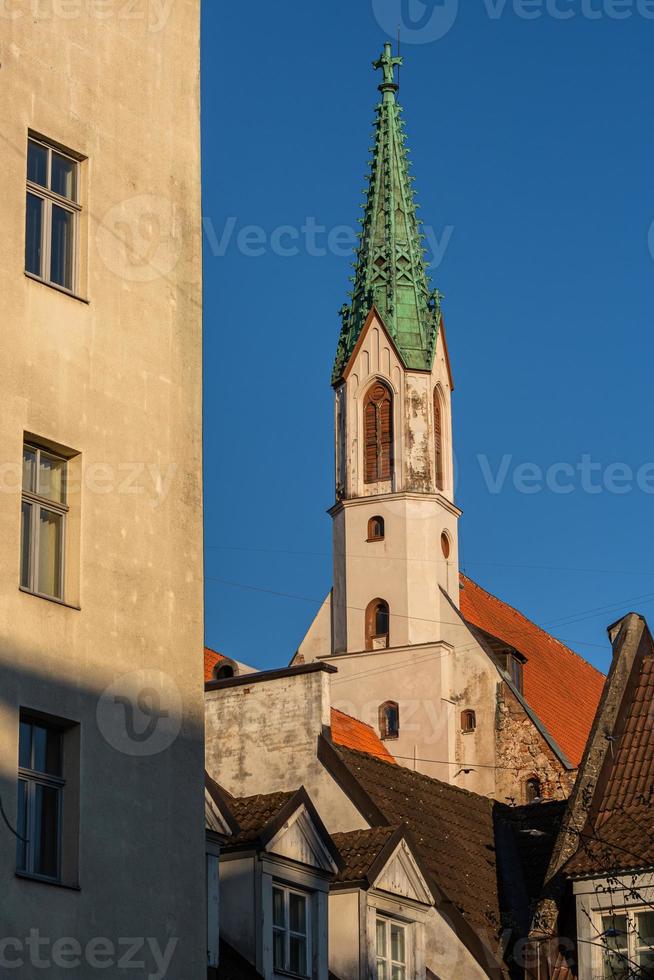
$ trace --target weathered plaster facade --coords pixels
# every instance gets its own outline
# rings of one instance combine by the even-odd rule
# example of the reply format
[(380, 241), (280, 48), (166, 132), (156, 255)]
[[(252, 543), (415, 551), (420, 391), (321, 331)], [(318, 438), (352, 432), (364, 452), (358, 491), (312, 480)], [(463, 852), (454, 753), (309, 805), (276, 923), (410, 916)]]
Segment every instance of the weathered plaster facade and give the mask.
[[(90, 976), (84, 952), (78, 970), (54, 962), (52, 942), (68, 937), (84, 949), (92, 938), (104, 937), (122, 957), (121, 938), (150, 936), (164, 952), (172, 942), (169, 980), (198, 980), (206, 976), (205, 867), (203, 804), (201, 397), (201, 228), (199, 150), (199, 2), (178, 0), (173, 4), (141, 4), (135, 15), (123, 16), (127, 6), (9, 4), (2, 17), (0, 106), (3, 162), (0, 371), (0, 795), (9, 823), (16, 825), (19, 712), (37, 712), (66, 721), (63, 864), (64, 888), (16, 877), (16, 841), (0, 821), (0, 882), (3, 936), (17, 937), (9, 956), (23, 960), (20, 976), (34, 975), (24, 942), (34, 928), (51, 943), (39, 953), (50, 960), (47, 977)], [(27, 144), (30, 131), (77, 156), (80, 177), (75, 296), (25, 275)], [(26, 433), (43, 446), (61, 448), (69, 461), (64, 603), (40, 598), (19, 589), (22, 445)], [(137, 733), (148, 727), (136, 700), (147, 689), (169, 714), (162, 743), (130, 742), (124, 725), (131, 705)], [(141, 958), (156, 973), (152, 957), (145, 946)]]

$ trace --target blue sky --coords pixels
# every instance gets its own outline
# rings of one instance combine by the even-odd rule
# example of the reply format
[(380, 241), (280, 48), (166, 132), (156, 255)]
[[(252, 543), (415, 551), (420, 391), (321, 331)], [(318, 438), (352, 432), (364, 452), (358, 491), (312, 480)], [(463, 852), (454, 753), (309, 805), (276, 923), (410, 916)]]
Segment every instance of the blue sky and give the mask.
[(654, 4), (645, 0), (465, 0), (351, 0), (224, 3), (206, 0), (203, 21), (203, 145), (205, 240), (205, 412), (206, 640), (217, 650), (260, 667), (287, 664), (331, 584), (332, 412), (330, 373), (350, 270), (342, 226), (357, 228), (378, 81), (370, 65), (395, 24), (404, 23), (401, 93), (422, 217), (433, 245), (433, 280), (442, 292), (455, 379), (454, 418), (463, 568), (482, 585), (519, 608), (603, 669), (609, 664), (605, 627), (631, 608), (654, 619), (654, 557), (649, 556), (654, 504), (654, 441), (651, 436), (654, 285), (654, 105), (652, 100)]

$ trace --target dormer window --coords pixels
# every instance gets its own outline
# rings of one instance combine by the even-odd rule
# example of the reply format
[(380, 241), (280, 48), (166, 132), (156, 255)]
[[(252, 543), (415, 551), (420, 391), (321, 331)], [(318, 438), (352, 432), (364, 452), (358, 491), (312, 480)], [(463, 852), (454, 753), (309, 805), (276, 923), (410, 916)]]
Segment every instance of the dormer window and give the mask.
[(218, 662), (213, 669), (213, 676), (216, 681), (220, 681), (230, 679), (236, 676), (237, 674), (236, 666), (232, 662), (223, 660)]
[(523, 662), (513, 655), (509, 655), (508, 662), (508, 667), (512, 682), (521, 695), (523, 692), (523, 684), (524, 680), (523, 675)]
[(370, 519), (368, 523), (368, 542), (382, 541), (385, 537), (385, 522), (383, 517), (379, 516), (375, 516)]
[(365, 618), (366, 636), (366, 650), (384, 649), (389, 647), (390, 615), (388, 603), (381, 599), (375, 599), (368, 605)]
[(461, 729), (462, 733), (473, 733), (476, 729), (476, 714), (474, 710), (466, 709), (461, 713)]
[(309, 977), (311, 972), (309, 957), (310, 944), (309, 939), (309, 931), (308, 896), (300, 892), (275, 884), (273, 888), (273, 965), (275, 970), (301, 977)]
[(400, 713), (398, 703), (393, 701), (387, 701), (379, 707), (379, 724), (380, 734), (382, 739), (398, 739), (400, 731)]
[(406, 980), (407, 974), (407, 925), (380, 917), (376, 921), (376, 950), (377, 980)]

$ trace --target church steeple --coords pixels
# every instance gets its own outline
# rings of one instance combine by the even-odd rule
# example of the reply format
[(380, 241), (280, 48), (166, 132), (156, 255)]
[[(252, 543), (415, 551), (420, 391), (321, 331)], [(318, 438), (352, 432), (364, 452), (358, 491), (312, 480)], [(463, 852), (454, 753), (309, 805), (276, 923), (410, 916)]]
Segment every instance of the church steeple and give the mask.
[(379, 88), (383, 98), (377, 108), (371, 166), (357, 258), (351, 302), (341, 310), (342, 326), (333, 373), (333, 383), (339, 382), (372, 307), (376, 309), (393, 340), (408, 370), (431, 370), (441, 317), (439, 292), (431, 291), (424, 258), (423, 235), (417, 218), (410, 166), (400, 107), (396, 100), (398, 86), (395, 80), (395, 68), (402, 64), (402, 59), (393, 57), (391, 44), (387, 42), (381, 57), (372, 67), (383, 70), (383, 80)]

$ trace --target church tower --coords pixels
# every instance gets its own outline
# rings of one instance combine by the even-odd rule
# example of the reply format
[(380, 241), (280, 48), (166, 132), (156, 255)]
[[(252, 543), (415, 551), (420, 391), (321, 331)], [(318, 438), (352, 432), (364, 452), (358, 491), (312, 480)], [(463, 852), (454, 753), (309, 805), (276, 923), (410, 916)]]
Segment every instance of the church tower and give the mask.
[(335, 391), (336, 502), (331, 511), (334, 525), (334, 584), (331, 613), (332, 655), (440, 642), (444, 604), (458, 606), (458, 520), (461, 515), (454, 502), (451, 403), (453, 385), (446, 345), (440, 293), (430, 288), (420, 224), (417, 215), (395, 72), (400, 63), (387, 43), (375, 69), (382, 71), (381, 101), (377, 108), (370, 172), (350, 303), (341, 310), (342, 326), (332, 378)]

